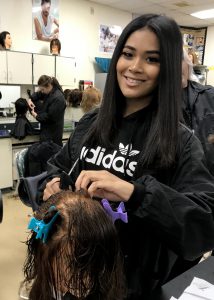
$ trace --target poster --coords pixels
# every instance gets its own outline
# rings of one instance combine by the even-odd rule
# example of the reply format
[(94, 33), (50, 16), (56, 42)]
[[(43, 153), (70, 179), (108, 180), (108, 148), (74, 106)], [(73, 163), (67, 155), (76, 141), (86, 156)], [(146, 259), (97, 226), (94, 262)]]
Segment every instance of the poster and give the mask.
[(184, 47), (187, 51), (189, 55), (192, 59), (193, 64), (203, 64), (205, 48), (206, 39), (207, 27), (200, 28), (184, 27), (180, 27), (183, 38), (183, 41)]
[(35, 39), (43, 41), (49, 41), (49, 42), (53, 39), (58, 38), (59, 32), (59, 0), (32, 0), (32, 17), (33, 31), (32, 36), (33, 34), (33, 39)]
[(102, 52), (113, 53), (119, 37), (122, 31), (122, 30), (121, 26), (117, 26), (115, 25), (111, 26), (105, 25), (100, 25), (99, 32), (99, 51)]

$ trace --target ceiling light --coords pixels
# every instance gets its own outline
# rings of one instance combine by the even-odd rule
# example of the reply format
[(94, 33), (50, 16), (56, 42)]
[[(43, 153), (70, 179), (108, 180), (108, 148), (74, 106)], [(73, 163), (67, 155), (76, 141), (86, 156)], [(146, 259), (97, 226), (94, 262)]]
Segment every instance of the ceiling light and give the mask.
[(209, 9), (211, 10), (198, 11), (200, 12), (192, 13), (191, 15), (197, 18), (201, 19), (205, 19), (214, 18), (214, 9)]

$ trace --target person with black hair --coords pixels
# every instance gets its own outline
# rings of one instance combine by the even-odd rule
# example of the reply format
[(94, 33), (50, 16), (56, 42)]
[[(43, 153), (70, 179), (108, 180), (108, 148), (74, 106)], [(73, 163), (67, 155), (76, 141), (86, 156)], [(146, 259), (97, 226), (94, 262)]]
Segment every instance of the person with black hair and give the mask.
[(0, 33), (0, 50), (10, 50), (12, 45), (12, 41), (10, 33), (8, 31), (4, 31)]
[[(131, 21), (125, 28), (120, 36), (113, 54), (100, 108), (85, 114), (78, 124), (74, 132), (63, 149), (48, 161), (49, 182), (40, 187), (45, 202), (52, 194), (70, 186), (76, 190), (83, 190), (96, 199), (106, 198), (113, 203), (123, 200), (128, 216), (128, 223), (119, 225), (119, 236), (124, 257), (125, 271), (129, 295), (124, 299), (133, 300), (150, 299), (152, 294), (157, 288), (197, 263), (204, 253), (214, 248), (214, 180), (206, 168), (204, 153), (200, 142), (190, 130), (182, 122), (182, 112), (181, 108), (182, 98), (182, 66), (183, 44), (180, 29), (174, 20), (162, 15), (146, 14)], [(61, 183), (67, 172), (67, 186)]]
[(123, 269), (123, 262), (116, 228), (111, 218), (105, 211), (100, 203), (81, 193), (74, 193), (70, 191), (63, 191), (53, 196), (36, 211), (28, 226), (31, 232), (27, 241), (27, 255), (24, 267), (24, 272), (25, 278), (23, 286), (27, 286), (29, 290), (29, 300), (71, 299), (110, 300), (123, 300), (126, 293)]
[(17, 139), (21, 140), (25, 138), (28, 135), (33, 135), (41, 133), (38, 131), (40, 130), (35, 129), (28, 119), (26, 115), (29, 110), (29, 108), (27, 100), (24, 98), (20, 98), (15, 101), (15, 110), (16, 118), (14, 126), (11, 132), (11, 136), (12, 136)]

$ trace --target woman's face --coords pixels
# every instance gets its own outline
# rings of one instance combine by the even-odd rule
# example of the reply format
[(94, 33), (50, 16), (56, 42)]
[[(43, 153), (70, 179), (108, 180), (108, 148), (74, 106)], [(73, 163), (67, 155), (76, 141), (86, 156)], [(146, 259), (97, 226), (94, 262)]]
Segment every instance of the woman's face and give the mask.
[(10, 34), (7, 34), (5, 40), (5, 47), (6, 49), (10, 49), (12, 44), (12, 40)]
[(126, 99), (127, 105), (131, 106), (136, 105), (140, 108), (147, 106), (150, 102), (152, 98), (152, 95), (158, 84), (158, 80), (160, 69), (160, 48), (158, 39), (155, 34), (155, 33), (146, 28), (145, 29), (141, 29), (134, 32), (130, 35), (125, 44), (120, 57), (118, 61), (116, 66), (117, 76), (118, 83), (121, 90)]
[(47, 87), (39, 86), (39, 89), (41, 93), (45, 94), (49, 94), (51, 91), (53, 87), (51, 84), (47, 84), (49, 85)]

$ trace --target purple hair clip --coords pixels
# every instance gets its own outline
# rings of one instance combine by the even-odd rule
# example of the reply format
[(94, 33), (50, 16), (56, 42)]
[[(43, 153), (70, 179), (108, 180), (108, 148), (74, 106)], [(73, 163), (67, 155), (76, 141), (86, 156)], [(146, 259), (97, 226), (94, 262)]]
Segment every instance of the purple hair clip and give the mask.
[(124, 202), (120, 202), (119, 206), (117, 207), (116, 211), (112, 209), (112, 208), (108, 200), (106, 199), (102, 199), (101, 202), (104, 209), (108, 215), (112, 218), (113, 222), (114, 222), (118, 219), (122, 220), (124, 223), (128, 223), (128, 219), (127, 212), (125, 212), (125, 209)]

